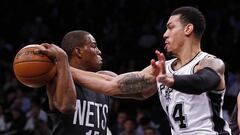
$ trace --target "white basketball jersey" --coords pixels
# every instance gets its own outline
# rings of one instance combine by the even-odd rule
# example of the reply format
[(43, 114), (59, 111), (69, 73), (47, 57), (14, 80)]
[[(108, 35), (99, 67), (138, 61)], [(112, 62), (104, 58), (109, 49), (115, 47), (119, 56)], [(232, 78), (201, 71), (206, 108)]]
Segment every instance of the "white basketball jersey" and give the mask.
[[(223, 101), (224, 91), (218, 91), (214, 90), (197, 95), (195, 94), (187, 94), (183, 93), (171, 88), (169, 88), (162, 84), (158, 82), (158, 90), (160, 101), (164, 110), (168, 116), (171, 128), (172, 135), (216, 135), (220, 134), (223, 135), (227, 135), (231, 134), (230, 129), (227, 123), (223, 120), (222, 115), (222, 107)], [(177, 75), (188, 75), (193, 74), (193, 70), (196, 65), (206, 56), (212, 56), (204, 52), (200, 52), (188, 63), (179, 69), (174, 71), (171, 66), (176, 59), (171, 59), (173, 60), (166, 61), (166, 72), (171, 73)]]

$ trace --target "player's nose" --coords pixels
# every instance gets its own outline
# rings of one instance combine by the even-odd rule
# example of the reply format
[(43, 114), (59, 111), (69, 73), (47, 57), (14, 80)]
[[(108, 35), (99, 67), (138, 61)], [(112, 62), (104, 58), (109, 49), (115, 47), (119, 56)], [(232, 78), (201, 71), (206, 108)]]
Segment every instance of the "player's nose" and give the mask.
[(102, 55), (102, 52), (98, 49), (100, 48), (96, 48), (96, 51), (98, 55)]

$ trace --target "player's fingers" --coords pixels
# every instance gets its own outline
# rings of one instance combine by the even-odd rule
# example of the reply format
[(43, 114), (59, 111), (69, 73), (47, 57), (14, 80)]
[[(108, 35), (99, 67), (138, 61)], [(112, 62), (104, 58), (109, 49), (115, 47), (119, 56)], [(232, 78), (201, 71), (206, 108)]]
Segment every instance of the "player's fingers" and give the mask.
[(53, 53), (51, 49), (44, 48), (41, 48), (34, 50), (35, 53), (42, 54), (48, 57), (52, 60), (54, 61), (56, 57), (54, 53)]
[(155, 70), (159, 70), (157, 71), (161, 72), (161, 67), (162, 69), (160, 62), (161, 61), (155, 61), (153, 58), (151, 61), (151, 65), (154, 69), (155, 67)]
[(160, 63), (162, 71), (162, 74), (166, 74), (165, 66), (165, 62), (161, 61)]
[(157, 50), (155, 50), (155, 53), (159, 61), (161, 60), (161, 53)]
[(166, 74), (165, 63), (165, 57), (163, 53), (160, 54), (161, 59), (160, 62), (162, 69), (162, 73), (165, 74)]
[(152, 67), (156, 68), (157, 67), (156, 62), (154, 59), (151, 59), (151, 63), (150, 61)]
[(54, 44), (50, 44), (51, 46), (58, 47), (58, 46)]
[(162, 60), (165, 62), (166, 61), (164, 53), (161, 53), (162, 57)]
[(48, 49), (49, 48), (51, 47), (51, 44), (47, 43), (42, 43), (39, 45), (41, 45)]
[[(40, 47), (33, 50), (36, 54), (37, 53), (46, 55), (49, 54), (49, 50), (48, 52), (47, 48), (43, 47)], [(40, 45), (42, 45), (41, 43)]]
[(45, 47), (45, 48), (50, 50), (51, 52), (56, 53), (60, 50), (61, 50), (57, 45), (53, 44), (45, 43), (40, 44)]

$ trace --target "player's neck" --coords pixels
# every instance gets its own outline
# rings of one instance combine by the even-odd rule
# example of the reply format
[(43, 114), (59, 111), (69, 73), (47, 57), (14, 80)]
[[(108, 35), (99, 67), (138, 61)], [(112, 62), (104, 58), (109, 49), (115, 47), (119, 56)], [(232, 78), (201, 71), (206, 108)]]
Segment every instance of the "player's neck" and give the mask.
[(177, 60), (175, 64), (176, 67), (180, 67), (186, 64), (194, 58), (201, 50), (200, 46), (200, 42), (195, 42), (197, 43), (191, 42), (190, 44), (186, 44), (183, 48), (184, 49), (180, 50), (176, 56), (177, 58)]
[(83, 64), (78, 60), (73, 58), (69, 60), (70, 66), (71, 66), (78, 69), (85, 70), (87, 69), (83, 66), (85, 64)]

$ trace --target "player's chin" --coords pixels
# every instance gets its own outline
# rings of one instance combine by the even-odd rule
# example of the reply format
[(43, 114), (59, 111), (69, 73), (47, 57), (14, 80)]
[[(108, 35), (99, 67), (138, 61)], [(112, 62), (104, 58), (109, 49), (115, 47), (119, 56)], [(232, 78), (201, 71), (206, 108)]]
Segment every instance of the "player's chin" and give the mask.
[(172, 50), (168, 49), (165, 49), (165, 52), (169, 55), (173, 55), (174, 54)]
[(169, 46), (165, 46), (165, 48), (164, 48), (167, 53), (171, 53), (172, 51), (171, 47)]
[(101, 69), (103, 64), (102, 60), (101, 62), (100, 60), (97, 64), (99, 69)]

